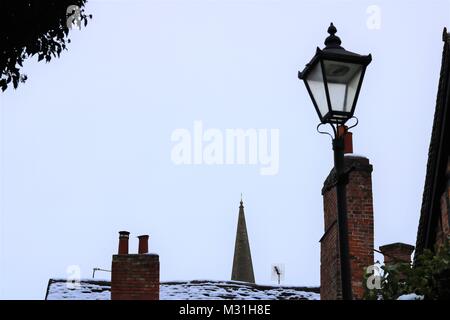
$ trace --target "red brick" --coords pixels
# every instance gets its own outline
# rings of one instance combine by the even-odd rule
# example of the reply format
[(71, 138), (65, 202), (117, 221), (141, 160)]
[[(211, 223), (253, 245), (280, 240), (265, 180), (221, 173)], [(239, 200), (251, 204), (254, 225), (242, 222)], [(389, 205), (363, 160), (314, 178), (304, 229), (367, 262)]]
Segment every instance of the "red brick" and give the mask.
[[(364, 292), (363, 281), (366, 268), (374, 263), (374, 259), (373, 250), (374, 246), (373, 213), (372, 185), (371, 176), (372, 167), (366, 158), (352, 156), (345, 158), (346, 168), (352, 168), (349, 173), (348, 183), (346, 188), (347, 200), (347, 212), (349, 239), (349, 248), (352, 279), (352, 290), (354, 299), (362, 299)], [(338, 228), (337, 224), (333, 224), (337, 218), (337, 199), (335, 186), (328, 187), (324, 186), (323, 193), (324, 219), (325, 233), (321, 240), (321, 299), (327, 300), (334, 299), (341, 299), (340, 268), (338, 237)]]
[(130, 255), (114, 255), (112, 261), (111, 297), (112, 300), (159, 300), (159, 278), (159, 256), (152, 254), (132, 254)]

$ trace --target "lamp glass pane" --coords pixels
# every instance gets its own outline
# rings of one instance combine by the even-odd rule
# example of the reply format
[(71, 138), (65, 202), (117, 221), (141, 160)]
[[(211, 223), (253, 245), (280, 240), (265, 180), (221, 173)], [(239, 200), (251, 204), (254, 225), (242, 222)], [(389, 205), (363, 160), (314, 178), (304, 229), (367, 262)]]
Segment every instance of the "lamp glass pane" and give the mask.
[(362, 67), (360, 66), (359, 70), (355, 74), (350, 81), (347, 86), (347, 94), (346, 103), (344, 107), (344, 111), (349, 112), (351, 112), (352, 107), (355, 99), (358, 87), (362, 73)]
[(362, 65), (328, 60), (324, 60), (325, 75), (330, 97), (331, 107), (332, 111), (351, 112), (351, 109), (356, 96), (356, 92), (360, 81), (359, 82), (362, 72)]
[(314, 66), (314, 67), (307, 76), (306, 80), (310, 89), (318, 109), (323, 118), (329, 111), (326, 94), (323, 76), (322, 69), (320, 62)]

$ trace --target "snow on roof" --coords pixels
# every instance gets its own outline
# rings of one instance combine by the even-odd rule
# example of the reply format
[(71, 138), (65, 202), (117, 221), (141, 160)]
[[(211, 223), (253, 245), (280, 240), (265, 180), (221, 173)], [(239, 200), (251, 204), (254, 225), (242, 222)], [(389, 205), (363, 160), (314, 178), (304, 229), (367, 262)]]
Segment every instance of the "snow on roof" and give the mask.
[[(162, 282), (160, 286), (160, 299), (163, 300), (319, 300), (318, 288), (306, 287), (295, 287), (273, 286), (257, 285), (248, 283), (233, 281), (194, 280), (191, 281)], [(77, 284), (69, 283), (64, 279), (50, 279), (47, 290), (46, 300), (110, 300), (110, 281), (86, 280), (82, 280)]]
[(410, 293), (412, 294), (405, 294), (398, 297), (397, 300), (423, 300), (424, 298), (424, 296), (422, 295), (418, 295), (414, 293)]
[(367, 156), (361, 154), (351, 153), (347, 153), (349, 154), (344, 154), (345, 157), (357, 157), (366, 158), (367, 160)]

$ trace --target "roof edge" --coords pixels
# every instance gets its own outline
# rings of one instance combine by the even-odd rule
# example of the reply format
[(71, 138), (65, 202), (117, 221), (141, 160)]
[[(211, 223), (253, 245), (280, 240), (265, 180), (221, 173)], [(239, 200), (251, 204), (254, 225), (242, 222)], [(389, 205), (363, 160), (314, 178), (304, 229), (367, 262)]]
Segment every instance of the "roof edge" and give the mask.
[[(436, 222), (436, 214), (434, 214), (437, 200), (438, 184), (440, 178), (439, 174), (443, 169), (443, 160), (440, 158), (444, 157), (445, 149), (450, 147), (443, 145), (445, 139), (449, 139), (448, 134), (443, 131), (449, 130), (450, 120), (448, 120), (449, 115), (450, 93), (450, 35), (444, 27), (442, 37), (444, 43), (442, 55), (441, 68), (439, 77), (437, 94), (436, 98), (432, 128), (428, 152), (426, 171), (418, 229), (417, 228), (416, 249), (414, 257), (415, 262), (417, 258), (422, 253), (424, 249), (432, 249), (434, 226)], [(444, 161), (447, 162), (447, 157)]]

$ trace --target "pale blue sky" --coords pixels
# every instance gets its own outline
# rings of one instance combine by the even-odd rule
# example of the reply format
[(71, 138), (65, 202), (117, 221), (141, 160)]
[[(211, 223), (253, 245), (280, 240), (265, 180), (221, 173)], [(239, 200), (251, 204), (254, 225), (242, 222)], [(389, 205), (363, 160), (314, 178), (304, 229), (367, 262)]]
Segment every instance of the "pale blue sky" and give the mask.
[[(376, 246), (399, 241), (414, 244), (418, 222), (442, 51), (441, 33), (444, 26), (450, 26), (450, 1), (310, 1), (254, 0), (210, 1), (198, 0), (146, 1), (90, 0), (86, 8), (94, 17), (85, 29), (71, 31), (72, 42), (59, 60), (46, 64), (28, 60), (23, 69), (30, 79), (17, 90), (9, 90), (0, 95), (1, 111), (0, 298), (43, 299), (48, 278), (66, 276), (66, 267), (79, 264), (83, 278), (90, 278), (93, 267), (110, 268), (111, 256), (117, 249), (117, 230), (129, 230), (133, 236), (150, 233), (150, 250), (161, 254), (161, 280), (215, 279), (226, 280), (230, 278), (240, 193), (244, 193), (245, 210), (257, 283), (271, 283), (270, 270), (272, 263), (285, 263), (285, 285), (319, 285), (320, 240), (323, 232), (321, 185), (332, 166), (331, 141), (315, 131), (318, 119), (303, 84), (297, 79), (297, 72), (313, 56), (316, 46), (322, 47), (328, 25), (333, 20), (346, 49), (363, 54), (373, 53), (373, 61), (368, 68), (355, 115), (360, 119), (359, 126), (354, 129), (354, 152), (368, 156), (374, 166), (373, 179)], [(210, 128), (280, 129), (280, 164), (278, 176), (261, 176), (257, 166), (175, 166), (170, 160), (171, 134), (177, 127), (192, 130), (195, 119)], [(381, 10), (380, 29), (368, 29), (368, 5), (378, 5)], [(137, 238), (131, 240), (131, 252), (137, 251)]]

